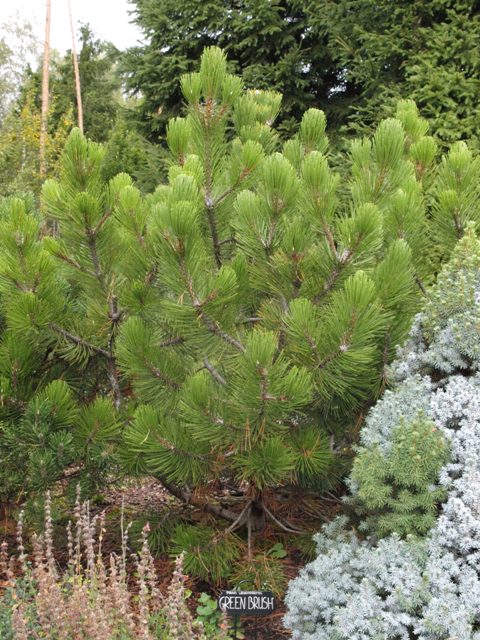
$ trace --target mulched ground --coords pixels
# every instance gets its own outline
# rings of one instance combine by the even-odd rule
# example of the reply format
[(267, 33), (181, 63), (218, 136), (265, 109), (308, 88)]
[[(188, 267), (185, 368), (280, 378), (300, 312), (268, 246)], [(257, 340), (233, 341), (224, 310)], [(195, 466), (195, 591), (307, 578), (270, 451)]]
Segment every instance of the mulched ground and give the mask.
[[(139, 480), (129, 480), (119, 486), (111, 488), (104, 494), (107, 511), (118, 508), (123, 504), (125, 510), (130, 516), (160, 513), (166, 508), (182, 509), (181, 505), (165, 490), (161, 484), (152, 479)], [(279, 505), (282, 516), (292, 524), (305, 526), (305, 513), (309, 512), (312, 519), (313, 530), (318, 530), (322, 520), (331, 520), (339, 508), (338, 499), (332, 494), (330, 498), (324, 496), (321, 500), (311, 499), (302, 505), (302, 511), (298, 510), (298, 502), (286, 499), (284, 505)], [(273, 615), (257, 618), (242, 618), (242, 628), (245, 640), (283, 640), (292, 636), (284, 627), (282, 622), (285, 611), (283, 604), (277, 600), (277, 609)], [(289, 580), (295, 577), (305, 562), (298, 550), (289, 550), (289, 554), (282, 562), (285, 575)], [(214, 590), (203, 582), (190, 579), (188, 587), (193, 593), (192, 605), (201, 591), (207, 591), (215, 598), (219, 590)], [(168, 558), (160, 558), (158, 562), (158, 573), (165, 576), (165, 586), (170, 581), (170, 566)], [(271, 529), (272, 541), (278, 540), (278, 531)], [(224, 588), (232, 588), (230, 584)]]
[[(128, 480), (118, 486), (109, 488), (104, 494), (107, 512), (123, 507), (128, 516), (133, 518), (136, 514), (143, 517), (148, 513), (157, 514), (167, 508), (182, 508), (178, 501), (174, 500), (161, 484), (152, 479), (142, 479), (141, 481), (135, 480)], [(278, 603), (277, 609), (274, 614), (260, 618), (254, 617), (242, 617), (241, 622), (241, 627), (245, 640), (283, 640), (290, 637), (290, 633), (283, 627), (282, 621), (285, 611), (282, 603)], [(187, 586), (193, 593), (192, 604), (196, 601), (201, 592), (209, 592), (214, 598), (219, 593), (202, 581), (189, 579)], [(156, 562), (157, 571), (159, 575), (164, 576), (165, 589), (170, 580), (171, 572), (171, 561), (165, 558), (159, 558)], [(294, 577), (301, 565), (298, 561), (293, 563), (285, 559), (286, 570), (289, 578)]]

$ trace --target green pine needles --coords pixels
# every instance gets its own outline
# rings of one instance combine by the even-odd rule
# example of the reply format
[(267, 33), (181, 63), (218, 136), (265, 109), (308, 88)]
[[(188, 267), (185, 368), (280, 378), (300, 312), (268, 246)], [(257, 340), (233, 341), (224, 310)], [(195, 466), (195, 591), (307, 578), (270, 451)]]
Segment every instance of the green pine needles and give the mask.
[[(198, 72), (182, 77), (182, 90), (187, 103), (187, 116), (170, 121), (167, 138), (172, 155), (169, 182), (149, 198), (152, 207), (148, 227), (156, 264), (155, 287), (159, 302), (134, 314), (122, 325), (117, 340), (117, 359), (141, 404), (126, 431), (122, 459), (132, 471), (156, 475), (179, 497), (230, 523), (228, 531), (247, 530), (247, 555), (252, 558), (252, 536), (268, 524), (284, 532), (297, 532), (297, 528), (274, 514), (277, 489), (297, 492), (329, 488), (335, 482), (345, 429), (382, 388), (385, 368), (406, 331), (420, 295), (419, 284), (429, 271), (420, 248), (426, 241), (422, 181), (428, 173), (435, 151), (425, 125), (410, 102), (399, 106), (399, 119), (382, 122), (373, 142), (363, 141), (352, 150), (353, 180), (340, 189), (340, 178), (328, 166), (324, 113), (311, 109), (305, 114), (297, 135), (282, 147), (272, 125), (281, 103), (278, 93), (243, 91), (241, 81), (227, 73), (225, 57), (219, 49), (206, 49)], [(233, 486), (242, 498), (239, 509), (232, 510), (232, 502), (216, 498), (217, 488)]]
[[(65, 350), (63, 341), (57, 342), (59, 334), (66, 334), (66, 318), (69, 311), (74, 317), (75, 309), (68, 309), (68, 303), (74, 304), (69, 284), (47, 249), (50, 238), (42, 238), (44, 231), (41, 221), (30, 211), (27, 202), (16, 197), (4, 203), (0, 224), (0, 242), (2, 249), (0, 261), (1, 328), (0, 355), (0, 499), (5, 502), (34, 499), (57, 481), (69, 479), (73, 484), (81, 483), (86, 493), (103, 484), (112, 469), (114, 446), (118, 444), (120, 424), (111, 401), (94, 392), (94, 387), (81, 377), (82, 372), (71, 367), (71, 353)], [(79, 347), (80, 338), (71, 335), (73, 347)], [(88, 359), (92, 378), (95, 379), (94, 362)]]

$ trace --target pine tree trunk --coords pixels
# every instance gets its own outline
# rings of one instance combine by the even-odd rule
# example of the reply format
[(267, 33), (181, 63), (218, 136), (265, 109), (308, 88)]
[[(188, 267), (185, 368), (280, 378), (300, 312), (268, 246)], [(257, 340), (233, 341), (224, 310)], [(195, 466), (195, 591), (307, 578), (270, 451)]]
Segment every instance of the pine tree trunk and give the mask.
[(83, 108), (81, 90), (81, 85), (77, 53), (76, 48), (76, 44), (74, 26), (71, 5), (71, 1), (69, 0), (69, 12), (72, 43), (72, 54), (74, 70), (76, 91), (77, 109), (77, 117), (78, 127), (82, 133), (84, 133), (83, 116)]
[(42, 98), (41, 119), (40, 140), (39, 145), (40, 167), (40, 174), (43, 178), (46, 174), (47, 169), (46, 154), (46, 145), (48, 129), (49, 95), (49, 74), (50, 52), (50, 37), (51, 15), (51, 0), (46, 0), (46, 14), (45, 33), (42, 80)]

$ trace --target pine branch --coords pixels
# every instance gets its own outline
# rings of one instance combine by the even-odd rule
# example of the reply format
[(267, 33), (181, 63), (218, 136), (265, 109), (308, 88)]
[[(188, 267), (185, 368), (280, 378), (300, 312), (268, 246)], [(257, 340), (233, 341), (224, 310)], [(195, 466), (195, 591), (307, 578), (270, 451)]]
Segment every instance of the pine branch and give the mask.
[[(224, 418), (217, 415), (209, 410), (208, 405), (202, 408), (203, 415), (210, 419), (212, 424), (220, 426), (233, 432), (239, 433), (243, 433), (244, 431), (243, 427), (240, 425), (228, 422), (226, 422)], [(225, 459), (226, 458), (232, 455), (231, 451), (224, 454)], [(216, 401), (218, 398), (215, 398)]]
[(337, 262), (331, 274), (327, 280), (323, 288), (323, 291), (318, 294), (314, 299), (314, 303), (318, 304), (323, 297), (331, 290), (341, 274), (343, 270), (352, 260), (358, 247), (363, 239), (363, 235), (360, 235), (355, 243), (353, 247), (344, 250), (340, 256), (339, 256), (335, 247), (333, 250), (333, 254), (336, 258)]
[(181, 344), (185, 343), (185, 338), (181, 337), (174, 337), (176, 338), (171, 338), (164, 341), (160, 342), (157, 346), (161, 348), (178, 345)]
[(383, 347), (382, 354), (382, 376), (381, 380), (382, 384), (382, 391), (386, 387), (387, 381), (387, 373), (388, 355), (390, 347), (391, 339), (391, 331), (389, 330), (386, 334)]
[(180, 384), (166, 375), (146, 358), (144, 358), (144, 363), (147, 368), (155, 377), (163, 382), (168, 386), (176, 390), (180, 389)]
[(108, 370), (108, 377), (112, 388), (114, 399), (115, 408), (119, 409), (121, 405), (122, 401), (122, 395), (119, 380), (118, 372), (116, 366), (116, 362), (114, 358), (109, 358), (107, 362)]
[[(232, 186), (225, 190), (213, 203), (213, 207), (217, 206), (222, 202), (238, 188), (244, 180), (250, 173), (250, 170), (245, 168), (242, 171), (240, 175)], [(226, 241), (224, 241), (219, 244), (222, 244)]]
[(314, 299), (314, 304), (318, 304), (324, 296), (328, 294), (333, 287), (335, 283), (338, 279), (341, 273), (341, 267), (340, 269), (337, 264), (332, 271), (329, 277), (325, 283), (323, 289)]
[(94, 269), (95, 276), (99, 282), (103, 290), (105, 287), (103, 272), (102, 272), (99, 258), (97, 249), (95, 232), (87, 226), (86, 231), (87, 243), (88, 245)]
[(108, 375), (112, 389), (116, 408), (119, 409), (122, 402), (122, 395), (119, 381), (119, 377), (116, 365), (116, 359), (114, 354), (115, 348), (115, 333), (116, 327), (123, 316), (123, 311), (118, 308), (118, 301), (116, 296), (112, 295), (109, 301), (109, 315), (111, 322), (111, 327), (109, 343)]
[(92, 233), (96, 238), (96, 236), (105, 223), (109, 218), (111, 215), (111, 211), (107, 210), (104, 214), (96, 226)]
[(77, 261), (70, 257), (62, 253), (55, 253), (55, 256), (81, 272), (92, 277), (96, 277), (96, 273), (80, 265)]
[(110, 358), (110, 353), (106, 350), (91, 343), (86, 340), (67, 331), (55, 323), (49, 323), (48, 327), (53, 331), (61, 336), (65, 339), (73, 343), (86, 348), (99, 354), (108, 359)]
[[(116, 360), (111, 351), (108, 351), (91, 343), (86, 340), (67, 331), (55, 323), (49, 323), (49, 328), (56, 333), (68, 341), (88, 349), (103, 356), (106, 360), (107, 364), (108, 377), (111, 385), (114, 398), (114, 402), (117, 409), (120, 407), (122, 400), (122, 396), (116, 364)], [(112, 348), (110, 344), (110, 349)]]
[(453, 215), (453, 220), (457, 239), (461, 239), (463, 235), (463, 229), (459, 215), (459, 213), (458, 208), (455, 208)]
[(216, 220), (215, 215), (213, 202), (207, 194), (205, 197), (205, 202), (207, 214), (208, 221), (212, 238), (213, 249), (214, 253), (215, 261), (218, 268), (222, 267), (221, 251)]
[(277, 518), (274, 515), (264, 504), (263, 508), (266, 514), (272, 521), (275, 524), (281, 529), (287, 533), (298, 534), (303, 534), (308, 533), (304, 530), (298, 529), (289, 524), (286, 524), (282, 522)]
[(240, 513), (236, 520), (226, 529), (225, 534), (231, 533), (241, 526), (245, 522), (247, 518), (247, 514), (252, 504), (253, 500), (250, 500), (244, 508)]
[(347, 352), (350, 346), (350, 342), (353, 332), (357, 318), (354, 312), (349, 323), (349, 328), (342, 336), (341, 341), (337, 349), (333, 351), (320, 361), (317, 363), (316, 368), (321, 369), (325, 368), (329, 364), (338, 356), (343, 353)]
[(323, 230), (328, 242), (331, 251), (337, 260), (338, 258), (337, 249), (332, 232), (330, 228), (327, 224), (323, 224)]
[(430, 297), (421, 279), (418, 275), (419, 274), (415, 274), (414, 279), (420, 290), (425, 297)]
[(260, 423), (263, 421), (265, 413), (266, 402), (269, 397), (268, 392), (268, 382), (267, 371), (264, 367), (260, 371), (260, 395), (261, 405), (259, 413), (259, 417)]
[(205, 176), (205, 203), (212, 241), (215, 261), (218, 268), (222, 265), (217, 225), (215, 215), (214, 206), (214, 201), (212, 197), (213, 181), (212, 152), (211, 127), (211, 122), (213, 118), (214, 100), (210, 97), (205, 101), (204, 114), (204, 154)]
[(231, 243), (235, 243), (236, 242), (235, 238), (231, 237), (226, 239), (225, 239), (219, 242), (219, 246), (223, 246), (223, 245)]
[(179, 487), (169, 482), (160, 476), (159, 480), (167, 490), (181, 501), (187, 505), (191, 505), (201, 509), (217, 517), (233, 522), (238, 518), (237, 514), (218, 505), (202, 501), (188, 489)]
[(217, 322), (211, 319), (203, 312), (198, 308), (202, 305), (199, 302), (199, 305), (193, 305), (197, 312), (197, 316), (204, 324), (209, 331), (237, 349), (242, 352), (245, 352), (245, 347), (238, 340), (231, 336), (222, 329)]
[(227, 383), (226, 381), (221, 375), (215, 367), (211, 364), (207, 358), (205, 358), (204, 361), (204, 366), (218, 383), (222, 385), (226, 385)]
[(215, 320), (209, 318), (202, 309), (203, 304), (199, 299), (194, 290), (192, 280), (188, 273), (186, 266), (183, 260), (182, 260), (180, 265), (181, 271), (185, 281), (189, 295), (192, 301), (193, 306), (197, 316), (209, 331), (237, 349), (242, 352), (245, 352), (245, 347), (236, 339), (225, 332)]
[(155, 263), (153, 265), (146, 275), (144, 281), (145, 285), (150, 286), (152, 285), (155, 280), (156, 276), (158, 272), (158, 265), (159, 264)]

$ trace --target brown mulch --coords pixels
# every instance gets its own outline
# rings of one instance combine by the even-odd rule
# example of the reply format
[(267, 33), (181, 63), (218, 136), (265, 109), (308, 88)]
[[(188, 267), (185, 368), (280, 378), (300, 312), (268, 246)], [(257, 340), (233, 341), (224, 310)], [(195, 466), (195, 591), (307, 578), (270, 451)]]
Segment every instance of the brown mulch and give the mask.
[(177, 502), (163, 486), (160, 482), (150, 478), (139, 480), (127, 479), (120, 483), (110, 486), (103, 493), (106, 503), (111, 506), (121, 507), (123, 503), (126, 510), (140, 513), (147, 511), (151, 512), (162, 509), (171, 504)]
[[(110, 488), (104, 495), (107, 509), (118, 509), (123, 504), (126, 513), (132, 516), (158, 512), (168, 507), (182, 509), (181, 503), (165, 490), (161, 483), (151, 479), (134, 480), (130, 479), (120, 485)], [(277, 504), (277, 513), (287, 521), (298, 526), (305, 526), (305, 512), (310, 512), (314, 531), (319, 528), (319, 519), (331, 519), (339, 509), (334, 500), (326, 501), (311, 498), (302, 505), (302, 510), (299, 509), (298, 500), (286, 498), (284, 502)], [(245, 640), (283, 640), (291, 637), (290, 632), (283, 627), (285, 608), (282, 602), (277, 602), (277, 610), (269, 616), (241, 618), (241, 626)], [(300, 553), (294, 550), (282, 561), (285, 574), (289, 580), (293, 579), (305, 562)], [(193, 594), (192, 606), (202, 591), (208, 591), (214, 598), (217, 594), (203, 582), (190, 579), (188, 585)], [(158, 574), (165, 577), (165, 586), (169, 583), (171, 572), (171, 561), (165, 557), (156, 561)], [(278, 540), (278, 532), (268, 527), (265, 535), (272, 538), (272, 542)]]
[[(181, 504), (166, 491), (161, 483), (149, 478), (140, 480), (128, 479), (117, 486), (113, 486), (104, 492), (105, 504), (106, 509), (118, 509), (123, 505), (126, 513), (133, 518), (135, 514), (143, 515), (160, 511), (168, 507), (176, 506), (181, 509)], [(245, 617), (241, 619), (241, 627), (245, 640), (284, 640), (292, 635), (284, 627), (282, 621), (286, 610), (281, 602), (276, 611), (272, 615), (261, 617)], [(160, 587), (167, 587), (171, 576), (171, 561), (166, 558), (158, 558), (155, 563), (158, 575), (165, 577)], [(189, 579), (187, 587), (193, 591), (192, 605), (202, 591), (210, 591), (212, 596), (216, 595), (206, 584), (200, 581)], [(290, 579), (296, 574), (302, 563), (293, 563), (285, 561), (286, 573)]]

